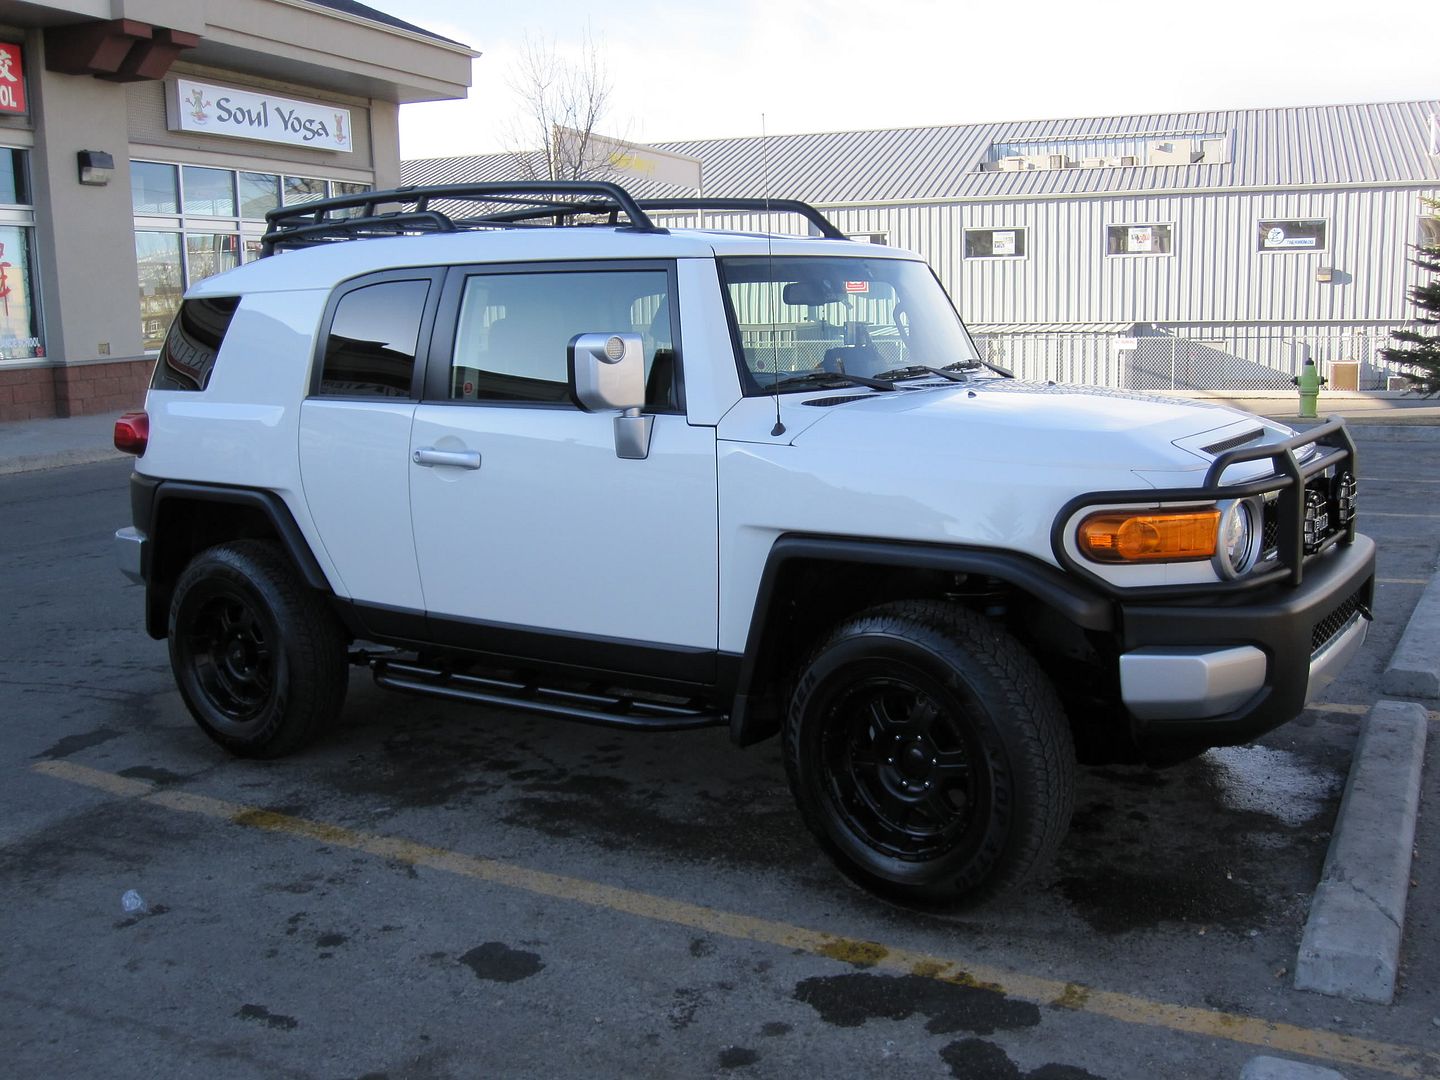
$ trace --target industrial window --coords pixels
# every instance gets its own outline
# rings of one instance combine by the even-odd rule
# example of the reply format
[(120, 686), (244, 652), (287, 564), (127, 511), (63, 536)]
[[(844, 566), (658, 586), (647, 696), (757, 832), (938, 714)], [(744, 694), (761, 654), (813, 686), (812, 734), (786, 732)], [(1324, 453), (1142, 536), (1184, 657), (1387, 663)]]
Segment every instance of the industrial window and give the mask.
[(859, 234), (847, 234), (847, 238), (853, 241), (881, 245), (888, 245), (888, 238), (886, 233), (861, 233)]
[(1149, 255), (1169, 254), (1172, 250), (1172, 226), (1168, 224), (1126, 224), (1107, 226), (1107, 255), (1126, 255), (1130, 254)]
[(1425, 247), (1440, 247), (1440, 216), (1420, 216), (1419, 221), (1419, 236), (1418, 243)]
[(997, 258), (1024, 258), (1028, 251), (1027, 230), (1023, 228), (1006, 228), (1002, 229), (964, 229), (964, 259)]
[(1322, 251), (1327, 249), (1327, 221), (1323, 219), (1266, 219), (1257, 222), (1257, 250), (1262, 252), (1275, 251)]

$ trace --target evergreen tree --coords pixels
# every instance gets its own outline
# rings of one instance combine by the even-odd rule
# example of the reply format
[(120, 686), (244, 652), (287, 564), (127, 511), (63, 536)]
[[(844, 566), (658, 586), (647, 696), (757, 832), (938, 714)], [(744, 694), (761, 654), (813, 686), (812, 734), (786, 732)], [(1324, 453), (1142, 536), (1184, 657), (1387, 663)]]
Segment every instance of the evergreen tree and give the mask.
[[(1403, 366), (1402, 375), (1409, 380), (1410, 388), (1428, 396), (1440, 394), (1440, 243), (1419, 245), (1413, 263), (1433, 276), (1429, 282), (1410, 287), (1409, 295), (1420, 311), (1418, 328), (1391, 331), (1391, 337), (1405, 343), (1408, 347), (1382, 349), (1380, 354), (1386, 360)], [(1440, 211), (1440, 199), (1424, 199), (1425, 203), (1433, 210)]]

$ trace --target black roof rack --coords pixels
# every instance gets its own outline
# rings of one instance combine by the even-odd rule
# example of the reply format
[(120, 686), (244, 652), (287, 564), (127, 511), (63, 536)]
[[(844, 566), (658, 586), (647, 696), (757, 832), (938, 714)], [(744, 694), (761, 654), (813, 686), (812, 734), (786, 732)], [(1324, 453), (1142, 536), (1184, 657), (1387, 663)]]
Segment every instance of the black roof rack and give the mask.
[[(266, 214), (268, 229), (262, 239), (262, 255), (282, 250), (350, 239), (513, 226), (534, 218), (551, 217), (556, 225), (578, 214), (606, 215), (616, 225), (622, 212), (632, 230), (663, 234), (627, 192), (616, 184), (602, 181), (522, 181), (413, 186), (348, 195), (276, 209)], [(482, 212), (470, 217), (432, 208), (432, 202), (474, 202)], [(483, 212), (486, 205), (519, 206), (515, 210)], [(591, 197), (584, 202), (574, 201), (581, 196)]]
[[(557, 181), (537, 180), (414, 186), (342, 196), (273, 210), (267, 214), (268, 229), (262, 239), (262, 254), (342, 240), (490, 228), (538, 227), (546, 218), (553, 227), (580, 216), (607, 218), (607, 224), (619, 226), (622, 213), (632, 230), (659, 234), (668, 231), (655, 225), (645, 211), (755, 211), (800, 214), (828, 239), (847, 239), (839, 229), (812, 206), (794, 199), (678, 198), (636, 200), (617, 184), (603, 181)], [(479, 212), (473, 215), (455, 214), (455, 203), (473, 202)], [(433, 206), (437, 201), (446, 204), (444, 211)]]
[(642, 199), (637, 203), (643, 210), (666, 211), (692, 210), (784, 212), (797, 214), (803, 217), (818, 228), (822, 236), (829, 239), (848, 240), (847, 236), (814, 207), (800, 200), (752, 198), (691, 198)]

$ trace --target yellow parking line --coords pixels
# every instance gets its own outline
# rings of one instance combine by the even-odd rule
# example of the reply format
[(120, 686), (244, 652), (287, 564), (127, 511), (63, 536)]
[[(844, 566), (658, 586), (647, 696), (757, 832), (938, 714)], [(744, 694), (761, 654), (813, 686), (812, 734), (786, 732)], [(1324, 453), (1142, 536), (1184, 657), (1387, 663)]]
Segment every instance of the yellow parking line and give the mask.
[(31, 766), (35, 772), (149, 804), (277, 834), (308, 839), (415, 866), (421, 866), (532, 893), (749, 942), (763, 943), (850, 963), (972, 987), (984, 987), (1013, 997), (1133, 1024), (1170, 1030), (1414, 1078), (1440, 1075), (1440, 1053), (1209, 1009), (1172, 1004), (906, 949), (895, 948), (766, 919), (732, 913), (636, 891), (532, 869), (405, 840), (294, 817), (194, 793), (172, 790), (65, 761), (47, 761)]
[(1431, 579), (1427, 578), (1386, 578), (1378, 577), (1375, 579), (1377, 584), (1428, 585)]

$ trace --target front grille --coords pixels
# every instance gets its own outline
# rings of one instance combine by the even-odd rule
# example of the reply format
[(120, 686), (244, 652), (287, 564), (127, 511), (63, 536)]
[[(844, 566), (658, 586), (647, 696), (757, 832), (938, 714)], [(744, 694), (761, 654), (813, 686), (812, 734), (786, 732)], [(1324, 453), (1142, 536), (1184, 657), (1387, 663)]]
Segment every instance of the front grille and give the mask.
[(1349, 622), (1362, 607), (1362, 591), (1357, 589), (1338, 606), (1313, 626), (1311, 640), (1312, 656), (1332, 640)]
[(1274, 499), (1265, 501), (1262, 516), (1262, 526), (1261, 559), (1271, 559), (1277, 551), (1279, 527), (1277, 508), (1277, 503)]

